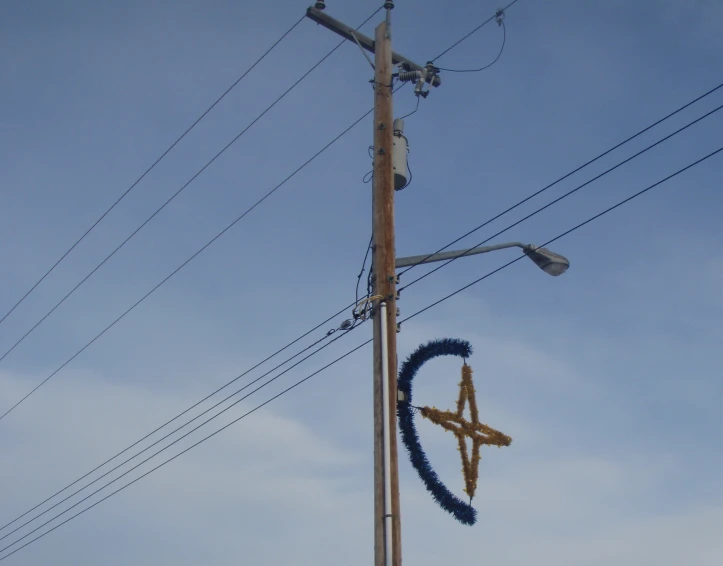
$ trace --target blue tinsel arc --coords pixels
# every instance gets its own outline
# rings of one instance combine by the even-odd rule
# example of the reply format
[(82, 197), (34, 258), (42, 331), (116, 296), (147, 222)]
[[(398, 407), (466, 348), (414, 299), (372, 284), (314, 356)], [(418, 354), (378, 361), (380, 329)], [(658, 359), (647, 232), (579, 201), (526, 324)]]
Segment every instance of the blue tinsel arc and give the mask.
[(404, 395), (405, 400), (397, 402), (397, 411), (400, 433), (411, 462), (427, 489), (439, 506), (451, 514), (460, 522), (467, 525), (475, 525), (477, 512), (472, 506), (451, 493), (431, 466), (419, 440), (415, 424), (412, 406), (412, 386), (415, 375), (426, 362), (436, 357), (452, 355), (467, 359), (472, 353), (472, 347), (466, 340), (445, 338), (433, 340), (417, 348), (402, 364), (398, 377), (398, 388)]

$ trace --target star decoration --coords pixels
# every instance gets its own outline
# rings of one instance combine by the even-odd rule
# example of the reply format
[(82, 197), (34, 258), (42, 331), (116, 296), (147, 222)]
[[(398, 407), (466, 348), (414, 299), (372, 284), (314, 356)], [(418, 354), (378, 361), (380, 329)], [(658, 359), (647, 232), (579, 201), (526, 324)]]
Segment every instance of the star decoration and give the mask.
[[(462, 378), (456, 412), (448, 411), (442, 411), (433, 407), (420, 407), (420, 414), (432, 422), (453, 433), (458, 441), (458, 447), (462, 460), (462, 469), (466, 486), (464, 490), (471, 500), (474, 496), (477, 482), (480, 457), (480, 449), (482, 445), (497, 446), (509, 446), (512, 441), (510, 437), (484, 424), (480, 423), (473, 382), (471, 368), (465, 363), (462, 369)], [(466, 437), (472, 440), (472, 449), (471, 458), (467, 451)], [(465, 419), (463, 413), (467, 402), (469, 405), (470, 421)]]

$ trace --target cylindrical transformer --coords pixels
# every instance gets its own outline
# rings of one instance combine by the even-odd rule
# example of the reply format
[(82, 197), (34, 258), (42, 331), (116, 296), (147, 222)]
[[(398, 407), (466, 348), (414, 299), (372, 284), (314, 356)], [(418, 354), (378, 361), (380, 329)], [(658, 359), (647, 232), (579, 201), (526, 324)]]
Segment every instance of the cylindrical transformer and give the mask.
[(408, 143), (407, 139), (403, 134), (403, 120), (397, 118), (394, 122), (393, 145), (394, 190), (400, 190), (404, 188), (408, 181), (407, 157), (408, 151)]

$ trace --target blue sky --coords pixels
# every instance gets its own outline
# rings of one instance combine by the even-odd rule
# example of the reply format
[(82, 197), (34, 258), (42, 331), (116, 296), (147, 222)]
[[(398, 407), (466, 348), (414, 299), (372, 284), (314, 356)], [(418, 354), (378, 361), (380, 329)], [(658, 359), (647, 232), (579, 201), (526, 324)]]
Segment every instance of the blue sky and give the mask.
[[(527, 261), (519, 262), (404, 325), (398, 341), (400, 358), (428, 339), (447, 336), (469, 339), (482, 419), (515, 439), (510, 449), (483, 451), (476, 504), (480, 523), (464, 528), (436, 507), (404, 457), (400, 461), (404, 556), (407, 563), (527, 563), (718, 565), (723, 557), (720, 433), (723, 254), (719, 251), (722, 159), (719, 155), (550, 246), (572, 260), (563, 277), (549, 278)], [(361, 182), (370, 165), (371, 122), (368, 118), (245, 218), (0, 423), (0, 523), (11, 520), (349, 303), (370, 231), (370, 186)], [(3, 87), (0, 91), (0, 310), (4, 314), (113, 201), (263, 52), (303, 14), (307, 4), (287, 1), (251, 5), (217, 0), (206, 2), (11, 2), (4, 5), (0, 52)], [(507, 12), (507, 44), (499, 63), (481, 74), (448, 74), (406, 124), (414, 182), (397, 197), (397, 253), (401, 256), (432, 252), (719, 83), (723, 9), (715, 0), (583, 3), (520, 1)], [(199, 564), (257, 563), (368, 564), (372, 554), (371, 350), (366, 348), (6, 561), (10, 564)], [(370, 68), (355, 45), (344, 45), (212, 165), (0, 364), (0, 408), (3, 412), (241, 213), (371, 107)], [(165, 158), (0, 327), (1, 354), (265, 107), (338, 42), (330, 32), (305, 21)], [(494, 240), (541, 243), (719, 147), (723, 122), (718, 113)], [(398, 1), (394, 14), (394, 49), (423, 64), (493, 13), (498, 6), (487, 2), (434, 3)], [(469, 247), (722, 103), (720, 91), (457, 244)], [(508, 251), (456, 261), (403, 293), (402, 318), (516, 257)], [(370, 337), (371, 328), (364, 325), (218, 419), (220, 426)], [(451, 405), (456, 397), (458, 362), (438, 359), (419, 373), (416, 395), (420, 404)], [(444, 67), (482, 66), (498, 53), (502, 30), (490, 24), (437, 62)], [(421, 422), (422, 442), (444, 481), (459, 494), (463, 484), (453, 440)], [(364, 20), (377, 4), (328, 1), (328, 13), (353, 26)], [(396, 116), (415, 108), (410, 88), (395, 96)], [(322, 337), (325, 326), (298, 347)]]

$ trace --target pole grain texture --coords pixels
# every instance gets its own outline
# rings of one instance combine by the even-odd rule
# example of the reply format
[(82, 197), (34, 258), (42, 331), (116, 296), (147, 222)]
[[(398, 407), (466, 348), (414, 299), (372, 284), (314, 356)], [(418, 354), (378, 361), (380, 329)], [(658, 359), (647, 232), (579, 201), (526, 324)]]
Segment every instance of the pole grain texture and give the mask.
[(396, 298), (393, 155), (392, 53), (388, 23), (383, 21), (375, 31), (374, 138), (373, 209), (373, 250), (374, 294), (384, 296), (388, 304), (386, 320), (382, 320), (377, 307), (373, 322), (374, 354), (374, 503), (375, 566), (385, 566), (384, 514), (383, 411), (381, 325), (386, 323), (388, 341), (387, 345), (389, 368), (389, 423), (390, 431), (393, 551), (392, 566), (401, 566), (401, 530), (396, 426), (397, 378), (396, 327)]

